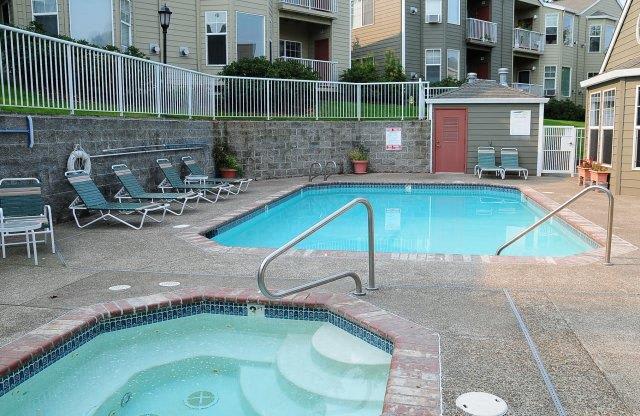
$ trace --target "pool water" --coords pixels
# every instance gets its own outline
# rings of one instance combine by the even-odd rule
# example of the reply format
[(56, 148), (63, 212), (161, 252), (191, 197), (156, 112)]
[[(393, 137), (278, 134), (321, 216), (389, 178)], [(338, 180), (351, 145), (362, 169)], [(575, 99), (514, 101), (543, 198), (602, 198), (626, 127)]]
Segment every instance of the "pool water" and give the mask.
[[(374, 207), (376, 251), (398, 253), (427, 253), (491, 255), (503, 244), (546, 214), (542, 209), (530, 202), (516, 189), (465, 186), (449, 187), (427, 186), (400, 186), (333, 186), (308, 188), (278, 204), (273, 204), (261, 213), (245, 221), (223, 230), (212, 239), (225, 246), (242, 247), (278, 248), (306, 229), (357, 197), (367, 198)], [(594, 245), (561, 221), (553, 219), (504, 251), (502, 255), (535, 256), (568, 256), (593, 249)], [(367, 228), (366, 209), (359, 205), (296, 246), (303, 249), (350, 251), (367, 251)]]
[[(58, 361), (0, 398), (0, 415), (25, 416), (179, 416), (202, 415), (273, 416), (300, 415), (335, 416), (339, 415), (372, 416), (380, 414), (390, 367), (390, 355), (326, 322), (317, 322), (203, 314), (102, 334)], [(333, 355), (335, 351), (353, 351), (358, 358), (343, 354)]]

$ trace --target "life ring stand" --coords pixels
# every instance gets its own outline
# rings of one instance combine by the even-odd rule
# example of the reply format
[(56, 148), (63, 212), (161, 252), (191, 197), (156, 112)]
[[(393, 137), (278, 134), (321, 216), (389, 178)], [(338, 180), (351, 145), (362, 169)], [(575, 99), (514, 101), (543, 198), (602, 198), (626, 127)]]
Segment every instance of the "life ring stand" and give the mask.
[(78, 143), (74, 148), (69, 157), (67, 163), (67, 171), (77, 171), (81, 170), (87, 172), (85, 173), (90, 174), (91, 170), (91, 161), (90, 156)]

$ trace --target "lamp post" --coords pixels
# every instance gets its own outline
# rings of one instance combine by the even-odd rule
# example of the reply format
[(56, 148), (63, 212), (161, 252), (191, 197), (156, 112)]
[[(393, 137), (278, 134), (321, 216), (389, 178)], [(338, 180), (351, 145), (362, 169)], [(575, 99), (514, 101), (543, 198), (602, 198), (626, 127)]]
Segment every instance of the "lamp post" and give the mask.
[(172, 12), (166, 4), (160, 8), (158, 12), (159, 16), (160, 24), (163, 31), (163, 63), (166, 64), (167, 62), (167, 31), (170, 25), (171, 18)]

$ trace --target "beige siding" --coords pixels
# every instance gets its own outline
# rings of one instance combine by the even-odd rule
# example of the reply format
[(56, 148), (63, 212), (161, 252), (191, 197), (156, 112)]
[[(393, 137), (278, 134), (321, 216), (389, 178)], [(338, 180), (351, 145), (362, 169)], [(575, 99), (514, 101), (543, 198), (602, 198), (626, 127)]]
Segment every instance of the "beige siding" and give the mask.
[(606, 71), (619, 66), (632, 59), (636, 59), (640, 54), (640, 46), (636, 38), (636, 25), (638, 17), (640, 13), (640, 1), (634, 0), (628, 0), (632, 2), (625, 20), (621, 28), (618, 38), (613, 46), (613, 50), (605, 69)]
[(352, 35), (353, 43), (357, 42), (358, 47), (353, 48), (353, 59), (368, 57), (374, 57), (377, 65), (383, 65), (385, 52), (392, 49), (400, 58), (401, 48), (401, 15), (402, 13), (400, 0), (395, 0), (381, 1), (379, 0), (375, 2), (374, 11), (374, 24), (359, 28), (353, 30)]

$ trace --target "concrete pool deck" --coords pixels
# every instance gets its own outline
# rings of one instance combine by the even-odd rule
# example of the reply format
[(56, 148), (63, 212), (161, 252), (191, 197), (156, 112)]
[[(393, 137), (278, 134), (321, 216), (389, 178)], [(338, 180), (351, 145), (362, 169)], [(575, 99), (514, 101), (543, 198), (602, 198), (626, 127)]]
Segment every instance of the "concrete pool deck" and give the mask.
[[(471, 390), (489, 391), (505, 399), (516, 415), (552, 415), (557, 413), (508, 300), (512, 298), (528, 328), (567, 414), (604, 415), (640, 415), (640, 280), (640, 254), (637, 250), (614, 256), (614, 266), (606, 267), (597, 262), (588, 265), (484, 263), (459, 261), (407, 261), (402, 258), (380, 258), (376, 264), (381, 291), (368, 293), (366, 301), (441, 334), (444, 406), (446, 415), (458, 415), (453, 402), (458, 395)], [(0, 344), (4, 344), (76, 307), (118, 299), (141, 296), (167, 291), (158, 283), (178, 280), (183, 288), (208, 286), (255, 289), (257, 269), (263, 257), (262, 250), (236, 252), (232, 249), (207, 253), (185, 242), (179, 235), (296, 185), (307, 183), (305, 178), (253, 182), (248, 193), (214, 205), (205, 204), (181, 217), (168, 217), (165, 223), (133, 231), (117, 225), (102, 225), (81, 231), (70, 223), (57, 225), (56, 234), (60, 256), (52, 255), (47, 248), (39, 248), (41, 264), (35, 268), (22, 249), (12, 248), (7, 259), (0, 261)], [(366, 276), (366, 260), (327, 255), (323, 256), (285, 256), (274, 263), (268, 278), (269, 285), (280, 289), (318, 276), (352, 269)], [(615, 234), (636, 246), (640, 246), (640, 219), (637, 215), (638, 197), (619, 196), (616, 200)], [(349, 175), (332, 177), (336, 181), (399, 182), (479, 182), (475, 177), (454, 175), (414, 175), (372, 174), (361, 178)], [(576, 178), (530, 178), (525, 184), (560, 203), (579, 191)], [(603, 227), (606, 221), (606, 201), (602, 195), (592, 194), (571, 208), (577, 213)], [(321, 290), (345, 293), (352, 288), (347, 281), (325, 287)], [(108, 291), (109, 286), (128, 284), (132, 288), (122, 292)], [(517, 180), (497, 181), (483, 179), (481, 183), (522, 184)], [(173, 228), (187, 224), (190, 228)]]

